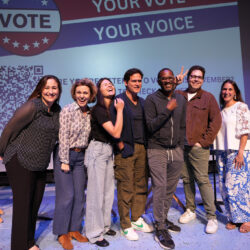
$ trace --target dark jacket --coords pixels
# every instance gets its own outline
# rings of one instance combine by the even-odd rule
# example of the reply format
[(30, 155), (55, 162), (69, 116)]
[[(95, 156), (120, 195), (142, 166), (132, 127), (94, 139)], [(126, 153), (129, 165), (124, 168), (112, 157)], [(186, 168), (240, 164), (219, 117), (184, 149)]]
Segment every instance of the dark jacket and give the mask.
[(150, 95), (146, 98), (145, 105), (145, 113), (146, 121), (148, 132), (148, 148), (154, 148), (158, 149), (167, 148), (174, 148), (178, 146), (184, 148), (184, 141), (186, 125), (185, 123), (186, 115), (186, 100), (179, 94), (173, 92), (172, 98), (175, 98), (177, 101), (177, 107), (172, 111), (168, 110), (166, 107), (169, 101), (164, 93), (159, 89), (154, 93)]
[[(186, 135), (188, 143), (191, 146), (198, 142), (205, 148), (209, 147), (213, 142), (221, 126), (222, 121), (219, 107), (217, 102), (213, 95), (210, 93), (201, 89), (197, 93), (191, 100), (187, 102), (186, 128)], [(187, 100), (187, 90), (183, 91), (178, 90), (178, 93), (182, 94)]]
[(59, 125), (59, 118), (60, 106), (55, 103), (52, 107), (50, 112), (48, 112), (48, 107), (44, 104), (40, 98), (36, 98), (27, 102), (19, 108), (3, 130), (0, 140), (0, 154), (3, 158), (3, 163), (6, 164), (16, 154), (21, 165), (25, 168), (32, 171), (39, 171), (44, 170), (47, 168), (50, 161), (51, 154), (58, 139)]
[[(133, 127), (134, 129), (133, 122), (133, 114), (129, 106), (128, 100), (129, 102), (129, 100), (125, 92), (122, 93), (115, 97), (120, 98), (124, 101), (123, 118), (123, 126), (120, 141), (123, 141), (124, 145), (124, 148), (121, 153), (123, 158), (126, 158), (133, 155), (134, 151), (134, 146)], [(112, 102), (110, 109), (111, 118), (113, 123), (115, 124), (116, 118), (116, 110), (113, 103)], [(143, 118), (145, 122), (144, 109), (144, 104), (145, 100), (143, 98), (139, 97), (138, 96), (138, 100), (142, 108), (143, 112)], [(146, 140), (145, 127), (140, 128), (143, 129), (144, 133), (144, 144), (146, 147)]]

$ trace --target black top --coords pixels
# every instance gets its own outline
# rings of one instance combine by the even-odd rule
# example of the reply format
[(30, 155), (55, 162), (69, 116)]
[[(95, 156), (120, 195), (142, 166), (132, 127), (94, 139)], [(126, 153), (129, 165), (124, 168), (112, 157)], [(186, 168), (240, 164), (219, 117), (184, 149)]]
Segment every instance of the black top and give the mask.
[(48, 107), (44, 104), (40, 98), (39, 98), (28, 101), (18, 109), (16, 111), (13, 116), (4, 129), (0, 139), (0, 156), (3, 157), (3, 163), (6, 164), (16, 153), (20, 163), (23, 167), (32, 171), (38, 171), (45, 170), (49, 165), (51, 154), (58, 139), (60, 106), (55, 103), (52, 107), (50, 112), (48, 112)]
[(91, 139), (96, 139), (94, 140), (100, 141), (106, 143), (111, 143), (112, 141), (112, 136), (103, 128), (102, 124), (103, 124), (106, 122), (111, 121), (110, 116), (105, 107), (99, 106), (101, 105), (96, 104), (91, 111)]
[(144, 123), (143, 116), (143, 110), (140, 102), (138, 101), (136, 105), (132, 103), (130, 99), (127, 96), (129, 106), (132, 112), (133, 118), (133, 133), (134, 143), (144, 144), (144, 132), (143, 130), (144, 126), (143, 121)]
[[(134, 153), (134, 118), (135, 118), (131, 110), (129, 103), (129, 99), (126, 94), (126, 92), (124, 92), (115, 97), (120, 98), (124, 101), (123, 118), (123, 126), (121, 135), (120, 140), (124, 143), (124, 147), (121, 153), (123, 158), (126, 158), (133, 155)], [(144, 113), (144, 99), (138, 96), (138, 101), (143, 111), (143, 123), (141, 128), (139, 129), (142, 131), (143, 135), (143, 143), (146, 147), (147, 140), (146, 142), (146, 125)], [(110, 111), (113, 123), (115, 123), (117, 113), (113, 103), (112, 102), (110, 109)], [(115, 152), (118, 153), (119, 151)]]

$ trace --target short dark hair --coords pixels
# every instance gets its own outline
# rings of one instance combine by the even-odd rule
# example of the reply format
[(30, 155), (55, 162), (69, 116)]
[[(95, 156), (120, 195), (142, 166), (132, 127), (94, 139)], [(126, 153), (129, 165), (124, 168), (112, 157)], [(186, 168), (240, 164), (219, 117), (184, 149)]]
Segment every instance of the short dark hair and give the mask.
[(158, 73), (157, 78), (158, 84), (160, 84), (161, 86), (160, 79), (161, 75), (163, 71), (170, 71), (174, 76), (174, 72), (169, 68), (162, 68)]
[(189, 70), (187, 74), (187, 78), (188, 80), (190, 76), (192, 72), (192, 71), (196, 70), (200, 70), (201, 71), (203, 75), (203, 80), (205, 76), (205, 68), (199, 65), (195, 65), (193, 66), (192, 66)]
[(244, 102), (242, 96), (241, 97), (241, 92), (236, 83), (236, 82), (230, 79), (227, 79), (222, 83), (219, 97), (220, 106), (222, 110), (225, 106), (225, 102), (223, 98), (222, 97), (222, 91), (224, 87), (224, 86), (226, 83), (230, 83), (233, 87), (236, 93), (236, 97), (235, 95), (234, 100), (237, 101)]
[(95, 102), (96, 95), (97, 93), (97, 89), (95, 85), (91, 80), (87, 78), (82, 78), (84, 79), (78, 80), (72, 85), (71, 90), (71, 95), (74, 100), (76, 100), (75, 95), (76, 88), (79, 86), (85, 86), (89, 87), (90, 91), (90, 96), (89, 103)]
[(134, 74), (138, 73), (142, 76), (140, 77), (143, 78), (143, 74), (141, 70), (137, 68), (132, 68), (128, 70), (127, 70), (124, 75), (123, 79), (126, 83), (127, 82), (129, 81), (131, 76)]
[(29, 97), (28, 100), (34, 99), (37, 98), (41, 98), (42, 94), (42, 92), (46, 84), (49, 79), (53, 79), (57, 82), (59, 91), (59, 95), (56, 101), (56, 103), (59, 103), (60, 97), (61, 97), (62, 89), (61, 83), (59, 79), (56, 76), (52, 75), (44, 75), (39, 81), (35, 89)]

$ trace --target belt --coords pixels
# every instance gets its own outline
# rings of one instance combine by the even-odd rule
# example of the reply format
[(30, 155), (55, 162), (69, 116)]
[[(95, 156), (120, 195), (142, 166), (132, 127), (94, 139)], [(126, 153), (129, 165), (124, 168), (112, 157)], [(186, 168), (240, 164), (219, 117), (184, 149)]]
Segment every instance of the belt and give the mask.
[(85, 148), (81, 148), (75, 147), (74, 148), (70, 148), (70, 150), (72, 150), (76, 152), (82, 152), (86, 149)]

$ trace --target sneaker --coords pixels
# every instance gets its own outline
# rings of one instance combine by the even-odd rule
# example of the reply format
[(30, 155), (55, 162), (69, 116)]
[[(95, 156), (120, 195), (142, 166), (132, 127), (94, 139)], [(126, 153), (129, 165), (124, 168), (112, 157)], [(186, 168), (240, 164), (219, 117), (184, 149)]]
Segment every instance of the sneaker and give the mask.
[(217, 219), (209, 219), (206, 227), (206, 233), (211, 234), (215, 233), (218, 229), (218, 223)]
[(152, 232), (154, 231), (154, 227), (151, 225), (146, 223), (144, 219), (141, 217), (135, 222), (132, 221), (131, 224), (133, 228), (139, 231), (146, 232)]
[(139, 239), (139, 237), (137, 233), (136, 233), (132, 227), (122, 230), (124, 229), (121, 229), (121, 234), (127, 238), (128, 240), (135, 241)]
[(196, 216), (195, 212), (193, 212), (189, 209), (187, 209), (185, 213), (184, 213), (180, 216), (179, 221), (180, 223), (184, 224), (188, 223), (196, 218)]
[(156, 229), (155, 238), (154, 236), (155, 241), (159, 243), (160, 246), (164, 249), (174, 249), (175, 247), (174, 241), (172, 240), (171, 236), (168, 231), (169, 230), (163, 229), (160, 230)]
[(180, 227), (176, 225), (172, 222), (167, 219), (165, 220), (168, 231), (173, 232), (180, 232), (181, 230), (181, 228)]

